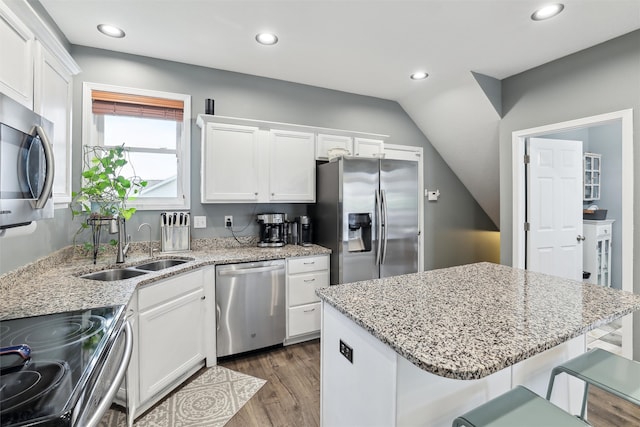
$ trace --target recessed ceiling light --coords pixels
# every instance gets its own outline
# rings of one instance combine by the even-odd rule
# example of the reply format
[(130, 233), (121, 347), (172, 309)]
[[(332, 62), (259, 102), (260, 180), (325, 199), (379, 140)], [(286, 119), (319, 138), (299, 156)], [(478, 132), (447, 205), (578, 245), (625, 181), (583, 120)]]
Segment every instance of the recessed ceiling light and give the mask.
[(105, 35), (116, 38), (122, 38), (125, 36), (125, 32), (121, 29), (112, 25), (106, 24), (101, 24), (97, 26), (98, 30)]
[(419, 80), (426, 79), (428, 76), (429, 75), (425, 72), (419, 71), (421, 72), (416, 72), (412, 74), (411, 74), (410, 78), (414, 80)]
[(273, 45), (277, 43), (278, 42), (278, 38), (275, 34), (269, 33), (258, 33), (255, 38), (258, 43), (265, 45)]
[(556, 4), (547, 5), (537, 10), (531, 15), (531, 19), (535, 21), (539, 21), (548, 19), (553, 17), (557, 15), (565, 9), (563, 4), (558, 3)]

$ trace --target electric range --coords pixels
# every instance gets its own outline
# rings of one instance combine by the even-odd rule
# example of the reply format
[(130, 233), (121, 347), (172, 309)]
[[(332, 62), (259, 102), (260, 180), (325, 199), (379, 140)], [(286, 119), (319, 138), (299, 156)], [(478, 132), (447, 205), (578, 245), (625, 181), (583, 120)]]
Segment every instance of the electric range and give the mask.
[(124, 306), (105, 307), (0, 321), (0, 426), (84, 426), (88, 424), (97, 424), (95, 414), (108, 408), (126, 370), (131, 352), (131, 339), (130, 328), (124, 316)]

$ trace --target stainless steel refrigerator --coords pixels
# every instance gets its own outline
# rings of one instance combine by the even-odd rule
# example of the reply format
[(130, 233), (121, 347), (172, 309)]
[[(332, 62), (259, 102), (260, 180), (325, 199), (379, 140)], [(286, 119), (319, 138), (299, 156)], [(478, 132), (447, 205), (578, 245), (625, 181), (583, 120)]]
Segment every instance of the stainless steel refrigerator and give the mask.
[(418, 268), (418, 163), (403, 160), (347, 158), (339, 158), (317, 167), (317, 183), (316, 204), (313, 210), (314, 239), (318, 244), (331, 249), (331, 285), (417, 272)]

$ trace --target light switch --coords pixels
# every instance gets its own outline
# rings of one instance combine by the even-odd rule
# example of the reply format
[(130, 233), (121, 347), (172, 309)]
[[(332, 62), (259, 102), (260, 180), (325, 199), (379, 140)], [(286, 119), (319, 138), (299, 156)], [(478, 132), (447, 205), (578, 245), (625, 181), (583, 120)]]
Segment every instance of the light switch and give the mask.
[(206, 216), (194, 216), (193, 219), (193, 225), (194, 229), (197, 228), (206, 228)]

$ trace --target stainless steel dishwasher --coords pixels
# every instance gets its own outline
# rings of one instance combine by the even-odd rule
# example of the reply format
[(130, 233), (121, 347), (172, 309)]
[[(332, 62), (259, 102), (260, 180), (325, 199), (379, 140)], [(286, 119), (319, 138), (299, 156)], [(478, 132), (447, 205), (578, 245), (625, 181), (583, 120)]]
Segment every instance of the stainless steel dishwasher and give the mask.
[(276, 260), (216, 266), (216, 275), (217, 356), (221, 357), (257, 349), (283, 343), (286, 334), (285, 305), (285, 260)]

